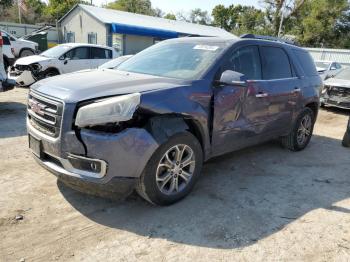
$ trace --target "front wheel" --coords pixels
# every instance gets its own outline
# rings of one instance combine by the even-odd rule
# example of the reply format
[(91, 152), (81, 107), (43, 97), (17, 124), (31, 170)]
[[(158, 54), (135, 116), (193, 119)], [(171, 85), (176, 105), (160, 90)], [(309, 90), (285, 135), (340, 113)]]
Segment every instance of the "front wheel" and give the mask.
[(313, 111), (309, 108), (305, 108), (299, 115), (289, 135), (286, 136), (281, 138), (282, 145), (290, 150), (295, 151), (300, 151), (306, 148), (310, 141), (313, 134), (314, 125), (315, 121), (315, 117)]
[(203, 161), (203, 157), (201, 145), (196, 138), (190, 132), (183, 132), (173, 136), (165, 143), (160, 146), (151, 158), (139, 180), (137, 188), (137, 192), (146, 200), (153, 204), (160, 205), (170, 205), (180, 200), (189, 194), (200, 174)]

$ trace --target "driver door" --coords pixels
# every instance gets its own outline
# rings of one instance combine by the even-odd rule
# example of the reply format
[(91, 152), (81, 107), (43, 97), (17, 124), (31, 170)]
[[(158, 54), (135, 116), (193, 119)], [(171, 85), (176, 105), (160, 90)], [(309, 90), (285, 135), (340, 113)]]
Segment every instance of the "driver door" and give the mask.
[(244, 74), (247, 81), (246, 86), (230, 85), (222, 85), (214, 87), (214, 108), (213, 131), (213, 154), (218, 155), (239, 149), (257, 143), (264, 132), (264, 128), (269, 121), (269, 101), (265, 93), (262, 78), (262, 73), (261, 60), (258, 46), (252, 45), (238, 48), (234, 50), (227, 62), (222, 67), (222, 73), (226, 70), (232, 70)]
[(81, 70), (87, 69), (91, 69), (92, 67), (90, 56), (90, 48), (88, 47), (78, 47), (69, 51), (64, 55), (60, 59), (61, 65), (61, 69), (62, 73), (69, 73)]

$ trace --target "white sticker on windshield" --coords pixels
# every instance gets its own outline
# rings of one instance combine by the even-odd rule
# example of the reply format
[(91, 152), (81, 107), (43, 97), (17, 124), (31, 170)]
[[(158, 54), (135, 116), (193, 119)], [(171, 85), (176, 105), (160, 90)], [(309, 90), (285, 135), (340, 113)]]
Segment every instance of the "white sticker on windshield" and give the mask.
[(202, 45), (201, 45), (197, 45), (192, 49), (200, 50), (211, 51), (215, 51), (220, 48), (219, 47), (219, 46)]

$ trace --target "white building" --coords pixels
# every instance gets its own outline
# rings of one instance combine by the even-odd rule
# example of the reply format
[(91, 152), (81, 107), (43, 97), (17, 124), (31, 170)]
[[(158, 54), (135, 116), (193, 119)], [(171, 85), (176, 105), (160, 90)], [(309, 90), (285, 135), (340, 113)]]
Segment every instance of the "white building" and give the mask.
[(79, 4), (74, 7), (63, 17), (58, 21), (64, 42), (74, 42), (100, 44), (114, 47), (123, 55), (134, 54), (150, 46), (159, 41), (167, 39), (188, 36), (219, 36), (227, 38), (236, 37), (222, 29), (214, 27), (195, 24), (182, 21), (177, 21), (137, 14), (102, 8)]

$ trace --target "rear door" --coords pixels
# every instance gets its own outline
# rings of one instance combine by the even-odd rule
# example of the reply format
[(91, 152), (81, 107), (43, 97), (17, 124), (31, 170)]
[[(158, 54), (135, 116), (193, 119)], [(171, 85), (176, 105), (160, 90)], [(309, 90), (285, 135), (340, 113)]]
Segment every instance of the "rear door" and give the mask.
[(264, 81), (262, 81), (259, 92), (264, 94), (266, 102), (268, 103), (268, 109), (269, 121), (268, 126), (265, 127), (265, 132), (271, 134), (278, 135), (288, 131), (291, 127), (294, 112), (297, 108), (297, 104), (301, 96), (301, 84), (300, 80), (296, 75), (288, 54), (281, 46), (274, 46), (262, 45), (260, 47), (260, 51), (262, 63), (262, 76)]
[(90, 56), (90, 47), (76, 47), (67, 52), (67, 53), (60, 58), (60, 68), (63, 74), (64, 73), (68, 73), (86, 69), (88, 69), (92, 68), (92, 66)]
[(111, 60), (112, 58), (112, 50), (106, 49), (105, 48), (91, 47), (91, 67), (93, 68), (97, 68), (101, 65)]

